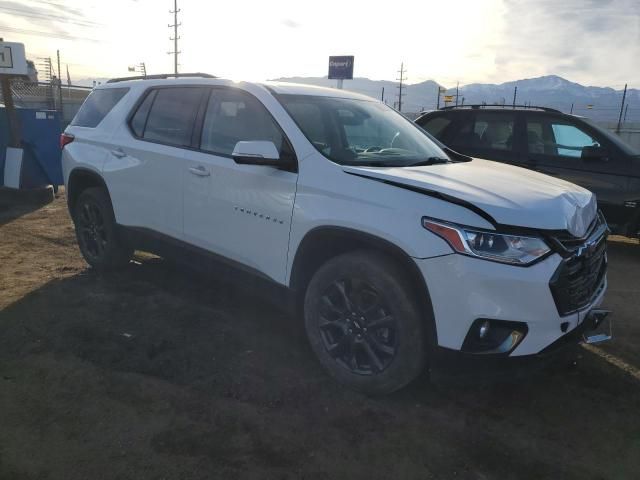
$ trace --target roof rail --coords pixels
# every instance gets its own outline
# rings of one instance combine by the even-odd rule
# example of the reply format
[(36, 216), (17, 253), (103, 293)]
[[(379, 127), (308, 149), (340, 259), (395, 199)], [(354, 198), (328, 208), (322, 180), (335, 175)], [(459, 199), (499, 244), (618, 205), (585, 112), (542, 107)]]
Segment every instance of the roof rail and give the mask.
[(498, 107), (506, 109), (527, 109), (538, 110), (556, 113), (563, 113), (556, 109), (548, 107), (526, 105), (498, 104), (466, 104), (464, 105), (452, 106), (448, 106), (440, 108), (440, 110), (448, 110), (466, 108), (475, 109), (479, 109), (487, 107), (493, 108)]
[(180, 73), (178, 74), (158, 74), (142, 76), (137, 76), (125, 77), (109, 79), (106, 83), (114, 83), (132, 80), (148, 80), (157, 79), (180, 78), (189, 77), (212, 78), (219, 78), (213, 75), (205, 73)]

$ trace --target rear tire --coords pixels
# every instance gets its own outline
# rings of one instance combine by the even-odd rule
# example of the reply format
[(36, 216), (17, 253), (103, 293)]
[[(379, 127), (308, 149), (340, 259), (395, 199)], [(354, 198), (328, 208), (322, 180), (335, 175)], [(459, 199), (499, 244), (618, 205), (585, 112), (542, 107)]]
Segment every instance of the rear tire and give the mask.
[(324, 368), (338, 381), (355, 390), (372, 395), (388, 394), (405, 386), (417, 377), (424, 369), (427, 349), (424, 338), (424, 328), (419, 309), (410, 284), (396, 262), (380, 253), (372, 251), (355, 251), (335, 257), (320, 267), (311, 280), (305, 294), (304, 305), (305, 326), (311, 346)]
[(117, 235), (115, 219), (109, 195), (103, 187), (85, 189), (79, 196), (74, 209), (73, 220), (75, 225), (76, 237), (82, 254), (88, 264), (98, 270), (105, 271), (121, 268), (128, 264), (134, 251), (122, 241)]

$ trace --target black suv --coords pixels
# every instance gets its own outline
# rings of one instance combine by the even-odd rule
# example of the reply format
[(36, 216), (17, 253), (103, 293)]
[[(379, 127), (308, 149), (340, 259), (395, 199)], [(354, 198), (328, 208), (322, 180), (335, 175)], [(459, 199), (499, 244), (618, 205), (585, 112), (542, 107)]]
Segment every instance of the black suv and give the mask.
[(564, 179), (593, 191), (613, 233), (631, 236), (636, 236), (640, 230), (640, 151), (622, 141), (619, 137), (584, 118), (566, 114), (550, 108), (477, 105), (450, 107), (422, 114), (415, 122), (447, 146), (461, 153), (474, 157), (497, 161), (531, 169)]

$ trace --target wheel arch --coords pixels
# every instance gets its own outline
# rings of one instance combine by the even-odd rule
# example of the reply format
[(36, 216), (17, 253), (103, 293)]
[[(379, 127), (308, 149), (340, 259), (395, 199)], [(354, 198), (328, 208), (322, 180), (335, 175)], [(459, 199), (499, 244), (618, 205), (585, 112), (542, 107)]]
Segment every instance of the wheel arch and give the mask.
[(109, 189), (101, 175), (93, 170), (81, 167), (77, 167), (70, 172), (66, 190), (67, 204), (70, 212), (73, 212), (76, 202), (81, 193), (88, 188), (101, 187), (105, 189), (110, 199)]
[(300, 308), (302, 303), (306, 289), (313, 275), (321, 265), (335, 256), (361, 249), (374, 250), (386, 255), (399, 264), (407, 276), (420, 309), (421, 316), (425, 323), (428, 346), (437, 346), (437, 334), (434, 313), (428, 288), (424, 278), (414, 260), (401, 248), (389, 241), (373, 234), (345, 227), (331, 226), (324, 226), (312, 229), (304, 236), (297, 249), (292, 265), (289, 280), (289, 287), (295, 292)]

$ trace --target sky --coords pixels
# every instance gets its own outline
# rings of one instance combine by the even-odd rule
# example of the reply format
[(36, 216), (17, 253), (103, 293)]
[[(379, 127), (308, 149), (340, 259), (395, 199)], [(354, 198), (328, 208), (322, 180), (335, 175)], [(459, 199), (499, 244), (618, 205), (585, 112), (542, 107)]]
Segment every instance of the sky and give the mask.
[[(640, 0), (405, 0), (401, 2), (369, 0), (325, 0), (318, 2), (299, 0), (179, 0), (180, 70), (184, 72), (202, 71), (229, 78), (257, 81), (290, 76), (325, 76), (330, 55), (355, 55), (354, 76), (395, 81), (402, 61), (407, 71), (408, 84), (432, 79), (446, 86), (473, 83), (496, 83), (553, 74), (582, 84), (620, 88), (626, 83), (631, 87), (640, 87)], [(63, 73), (67, 64), (73, 79), (132, 75), (126, 67), (144, 61), (149, 73), (173, 72), (171, 32), (173, 0), (0, 0), (0, 34), (5, 40), (25, 43), (28, 58), (53, 57), (60, 50)]]

